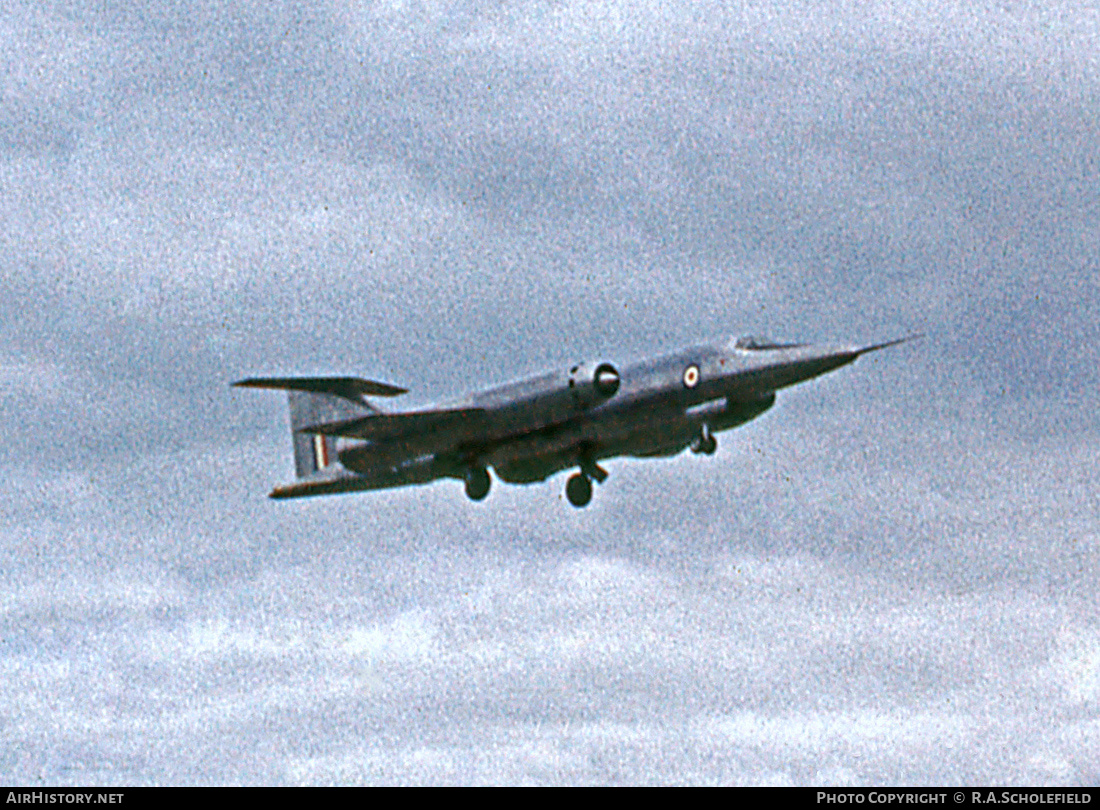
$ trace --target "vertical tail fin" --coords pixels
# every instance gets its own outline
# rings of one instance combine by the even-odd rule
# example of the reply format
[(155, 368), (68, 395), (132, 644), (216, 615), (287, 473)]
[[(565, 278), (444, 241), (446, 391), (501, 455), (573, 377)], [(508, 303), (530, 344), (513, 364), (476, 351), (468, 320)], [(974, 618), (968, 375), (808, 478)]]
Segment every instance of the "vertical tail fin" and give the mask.
[(338, 464), (336, 437), (303, 433), (299, 432), (300, 428), (363, 417), (380, 411), (366, 400), (367, 396), (391, 397), (406, 393), (406, 389), (379, 382), (348, 377), (320, 377), (316, 378), (255, 378), (232, 383), (237, 387), (245, 387), (286, 390), (288, 395), (296, 474), (298, 478), (305, 478)]
[(365, 402), (357, 403), (334, 395), (290, 390), (288, 396), (296, 476), (300, 478), (311, 477), (316, 473), (338, 462), (336, 437), (298, 432), (300, 428), (361, 417), (379, 411)]

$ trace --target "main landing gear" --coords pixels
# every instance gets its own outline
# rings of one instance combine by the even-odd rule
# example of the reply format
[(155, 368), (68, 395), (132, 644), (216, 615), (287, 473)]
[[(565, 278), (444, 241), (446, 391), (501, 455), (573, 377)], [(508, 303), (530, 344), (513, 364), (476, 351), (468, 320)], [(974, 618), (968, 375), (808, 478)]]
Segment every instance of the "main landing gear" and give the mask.
[(717, 445), (716, 439), (711, 432), (708, 424), (703, 424), (701, 428), (700, 433), (691, 443), (690, 447), (692, 451), (697, 454), (702, 454), (711, 455), (716, 451)]
[(570, 477), (566, 485), (566, 497), (574, 507), (581, 508), (585, 506), (592, 500), (592, 480), (601, 483), (607, 479), (609, 473), (593, 461), (582, 461), (581, 470)]
[(481, 501), (488, 495), (491, 485), (491, 480), (487, 469), (483, 467), (472, 467), (467, 470), (464, 478), (465, 492), (470, 499), (476, 501)]
[(590, 479), (582, 473), (576, 473), (568, 479), (566, 486), (566, 496), (570, 503), (575, 507), (580, 508), (585, 506), (591, 501), (592, 495), (592, 484)]

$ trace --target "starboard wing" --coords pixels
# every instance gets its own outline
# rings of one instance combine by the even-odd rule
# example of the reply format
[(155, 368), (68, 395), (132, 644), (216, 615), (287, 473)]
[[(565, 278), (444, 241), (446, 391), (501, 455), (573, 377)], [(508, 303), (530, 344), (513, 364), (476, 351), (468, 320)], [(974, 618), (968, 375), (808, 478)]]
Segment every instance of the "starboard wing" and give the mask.
[(425, 438), (442, 434), (458, 434), (465, 436), (477, 431), (484, 423), (486, 412), (482, 407), (378, 414), (354, 419), (325, 423), (298, 428), (299, 432), (328, 436), (336, 436), (382, 442), (412, 437)]

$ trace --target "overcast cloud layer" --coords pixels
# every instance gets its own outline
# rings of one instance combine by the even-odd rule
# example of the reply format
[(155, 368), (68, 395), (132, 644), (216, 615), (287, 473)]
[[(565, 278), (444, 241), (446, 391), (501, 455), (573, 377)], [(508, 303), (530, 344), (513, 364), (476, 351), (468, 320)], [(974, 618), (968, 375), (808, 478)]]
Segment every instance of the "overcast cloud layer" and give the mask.
[[(0, 14), (0, 504), (0, 782), (31, 784), (349, 783), (1096, 784), (1100, 781), (1100, 429), (1095, 418), (1100, 361), (1100, 13), (1090, 3), (835, 3), (333, 2), (321, 3), (8, 3)], [(457, 483), (295, 503), (271, 503), (265, 493), (293, 476), (283, 399), (229, 388), (230, 380), (261, 374), (350, 373), (409, 386), (415, 405), (584, 359), (625, 360), (746, 331), (802, 340), (871, 341), (922, 331), (927, 337), (783, 394), (768, 415), (720, 438), (716, 456), (608, 464), (611, 475), (586, 511), (565, 504), (562, 477), (469, 503)]]

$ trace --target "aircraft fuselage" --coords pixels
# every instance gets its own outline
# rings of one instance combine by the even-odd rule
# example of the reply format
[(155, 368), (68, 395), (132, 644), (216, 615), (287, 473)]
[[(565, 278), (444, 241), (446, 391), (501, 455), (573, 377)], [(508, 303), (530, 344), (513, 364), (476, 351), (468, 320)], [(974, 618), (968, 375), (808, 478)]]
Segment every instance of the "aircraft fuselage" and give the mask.
[[(354, 378), (296, 378), (241, 381), (238, 385), (290, 389), (295, 433), (313, 436), (314, 458), (298, 460), (299, 482), (273, 490), (272, 497), (292, 497), (425, 483), (443, 477), (465, 479), (468, 496), (479, 501), (489, 490), (488, 468), (509, 484), (537, 482), (565, 469), (579, 468), (566, 489), (571, 503), (583, 507), (591, 496), (591, 481), (601, 482), (608, 475), (597, 462), (618, 456), (647, 457), (674, 455), (689, 447), (699, 453), (714, 453), (714, 434), (749, 421), (773, 406), (778, 390), (846, 365), (866, 353), (901, 341), (863, 347), (780, 344), (745, 338), (726, 344), (695, 346), (672, 354), (619, 367), (609, 362), (593, 362), (491, 388), (440, 408), (401, 413), (380, 412), (358, 392), (389, 396), (404, 389)], [(308, 452), (308, 444), (296, 439), (296, 454)], [(326, 385), (326, 379), (339, 380), (340, 388)]]

